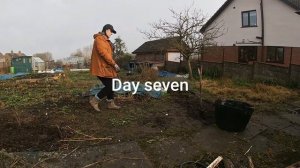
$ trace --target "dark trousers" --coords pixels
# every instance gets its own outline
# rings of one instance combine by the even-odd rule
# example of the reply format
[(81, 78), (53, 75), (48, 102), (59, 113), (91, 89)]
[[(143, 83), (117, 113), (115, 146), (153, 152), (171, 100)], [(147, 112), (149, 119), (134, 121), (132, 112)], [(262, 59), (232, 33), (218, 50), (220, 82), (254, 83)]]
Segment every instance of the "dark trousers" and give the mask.
[(110, 100), (114, 98), (114, 94), (112, 88), (112, 78), (99, 77), (98, 75), (98, 79), (102, 82), (105, 87), (98, 93), (97, 92), (97, 97), (100, 99), (105, 98), (103, 97), (107, 96), (107, 99)]

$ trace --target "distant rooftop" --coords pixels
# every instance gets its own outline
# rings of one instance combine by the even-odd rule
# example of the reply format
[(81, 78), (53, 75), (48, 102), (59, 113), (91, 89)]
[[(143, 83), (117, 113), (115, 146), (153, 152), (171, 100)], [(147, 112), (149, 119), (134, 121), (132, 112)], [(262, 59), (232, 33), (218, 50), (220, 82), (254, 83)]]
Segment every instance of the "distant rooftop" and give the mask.
[(143, 44), (138, 48), (134, 51), (133, 50), (133, 54), (142, 53), (146, 53), (163, 52), (172, 50), (177, 51), (176, 46), (178, 43), (179, 38), (177, 37), (169, 37), (171, 38), (157, 39), (159, 40), (148, 41)]

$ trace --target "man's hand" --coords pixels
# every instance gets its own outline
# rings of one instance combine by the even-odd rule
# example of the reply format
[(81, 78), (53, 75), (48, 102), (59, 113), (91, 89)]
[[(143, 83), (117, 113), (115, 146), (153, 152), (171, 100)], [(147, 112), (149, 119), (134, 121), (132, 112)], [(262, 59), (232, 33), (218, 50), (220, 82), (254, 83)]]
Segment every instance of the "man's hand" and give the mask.
[(117, 72), (121, 71), (120, 70), (120, 68), (116, 63), (115, 66), (114, 66)]

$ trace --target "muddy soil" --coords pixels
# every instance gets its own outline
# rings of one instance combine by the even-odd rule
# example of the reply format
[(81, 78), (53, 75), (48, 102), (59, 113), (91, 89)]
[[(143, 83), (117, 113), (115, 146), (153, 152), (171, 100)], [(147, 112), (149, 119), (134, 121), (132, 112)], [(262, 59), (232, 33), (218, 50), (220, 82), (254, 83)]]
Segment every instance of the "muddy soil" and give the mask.
[[(105, 146), (113, 147), (123, 144), (134, 143), (138, 151), (155, 167), (179, 167), (183, 162), (202, 159), (206, 165), (219, 155), (230, 158), (237, 165), (247, 165), (247, 158), (243, 155), (255, 141), (266, 149), (257, 149), (258, 153), (251, 153), (256, 164), (263, 165), (277, 165), (273, 162), (278, 162), (282, 165), (287, 165), (300, 157), (298, 151), (299, 137), (278, 136), (280, 132), (271, 130), (257, 134), (254, 129), (256, 141), (245, 140), (242, 134), (230, 133), (220, 130), (215, 126), (214, 109), (214, 102), (203, 99), (201, 106), (199, 96), (191, 92), (170, 92), (158, 99), (153, 98), (127, 95), (117, 97), (115, 102), (123, 107), (118, 111), (106, 109), (106, 101), (100, 102), (101, 112), (95, 112), (89, 104), (87, 94), (81, 94), (77, 87), (90, 88), (86, 83), (68, 86), (67, 81), (53, 85), (46, 83), (41, 83), (37, 85), (22, 85), (17, 89), (32, 90), (29, 95), (37, 89), (41, 90), (37, 94), (45, 93), (44, 97), (40, 98), (27, 106), (5, 107), (9, 99), (5, 102), (0, 112), (0, 149), (4, 149), (8, 152), (59, 152), (64, 151), (68, 153), (75, 149), (92, 149)], [(285, 162), (275, 159), (277, 155), (284, 154), (283, 150), (291, 153), (292, 159)], [(276, 149), (276, 154), (268, 154), (269, 148)], [(96, 139), (107, 138), (110, 140), (90, 140), (91, 136)], [(267, 136), (271, 132), (273, 136)], [(83, 141), (71, 141), (79, 139)], [(8, 103), (15, 105), (12, 101)], [(74, 156), (74, 160), (79, 159)]]
[[(171, 93), (170, 97), (173, 97), (171, 104), (176, 104), (171, 109), (167, 106), (163, 108), (166, 104), (157, 105), (157, 110), (153, 107), (153, 111), (147, 112), (142, 108), (149, 108), (154, 103), (160, 102), (157, 100), (152, 100), (149, 98), (136, 97), (131, 101), (118, 100), (118, 103), (127, 108), (124, 113), (115, 112), (110, 110), (105, 110), (100, 114), (95, 113), (88, 104), (88, 97), (82, 96), (78, 96), (68, 101), (68, 104), (64, 99), (57, 102), (46, 101), (36, 105), (22, 109), (5, 109), (0, 114), (0, 130), (4, 130), (0, 136), (0, 149), (5, 149), (9, 152), (36, 151), (55, 151), (59, 150), (62, 144), (60, 140), (73, 136), (74, 132), (65, 128), (68, 126), (81, 130), (104, 136), (110, 136), (117, 140), (132, 140), (147, 137), (156, 134), (160, 134), (162, 130), (166, 130), (170, 128), (179, 127), (188, 117), (188, 120), (200, 120), (207, 124), (212, 124), (214, 119), (212, 115), (214, 108), (212, 103), (204, 102), (202, 108), (195, 105), (200, 99), (192, 99), (193, 95), (186, 93), (181, 94)], [(65, 108), (65, 113), (60, 110)], [(153, 103), (147, 103), (148, 100)], [(98, 122), (104, 119), (104, 122)], [(106, 105), (102, 103), (104, 107)]]

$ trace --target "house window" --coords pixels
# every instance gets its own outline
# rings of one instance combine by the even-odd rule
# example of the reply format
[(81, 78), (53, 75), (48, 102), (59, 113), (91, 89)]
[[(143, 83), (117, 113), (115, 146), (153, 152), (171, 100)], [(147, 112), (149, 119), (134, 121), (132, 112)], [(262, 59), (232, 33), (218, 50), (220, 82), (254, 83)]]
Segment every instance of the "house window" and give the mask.
[(267, 50), (267, 60), (265, 61), (272, 63), (279, 63), (283, 64), (284, 62), (284, 48), (282, 47), (268, 47)]
[(256, 10), (251, 10), (253, 11), (246, 11), (242, 12), (242, 27), (256, 27), (257, 25), (257, 15)]
[(247, 46), (243, 47), (239, 47), (239, 62), (244, 63), (248, 63), (250, 61), (256, 61), (257, 59), (257, 47), (255, 46)]
[(23, 59), (23, 63), (25, 64), (26, 63), (26, 59), (24, 57)]

